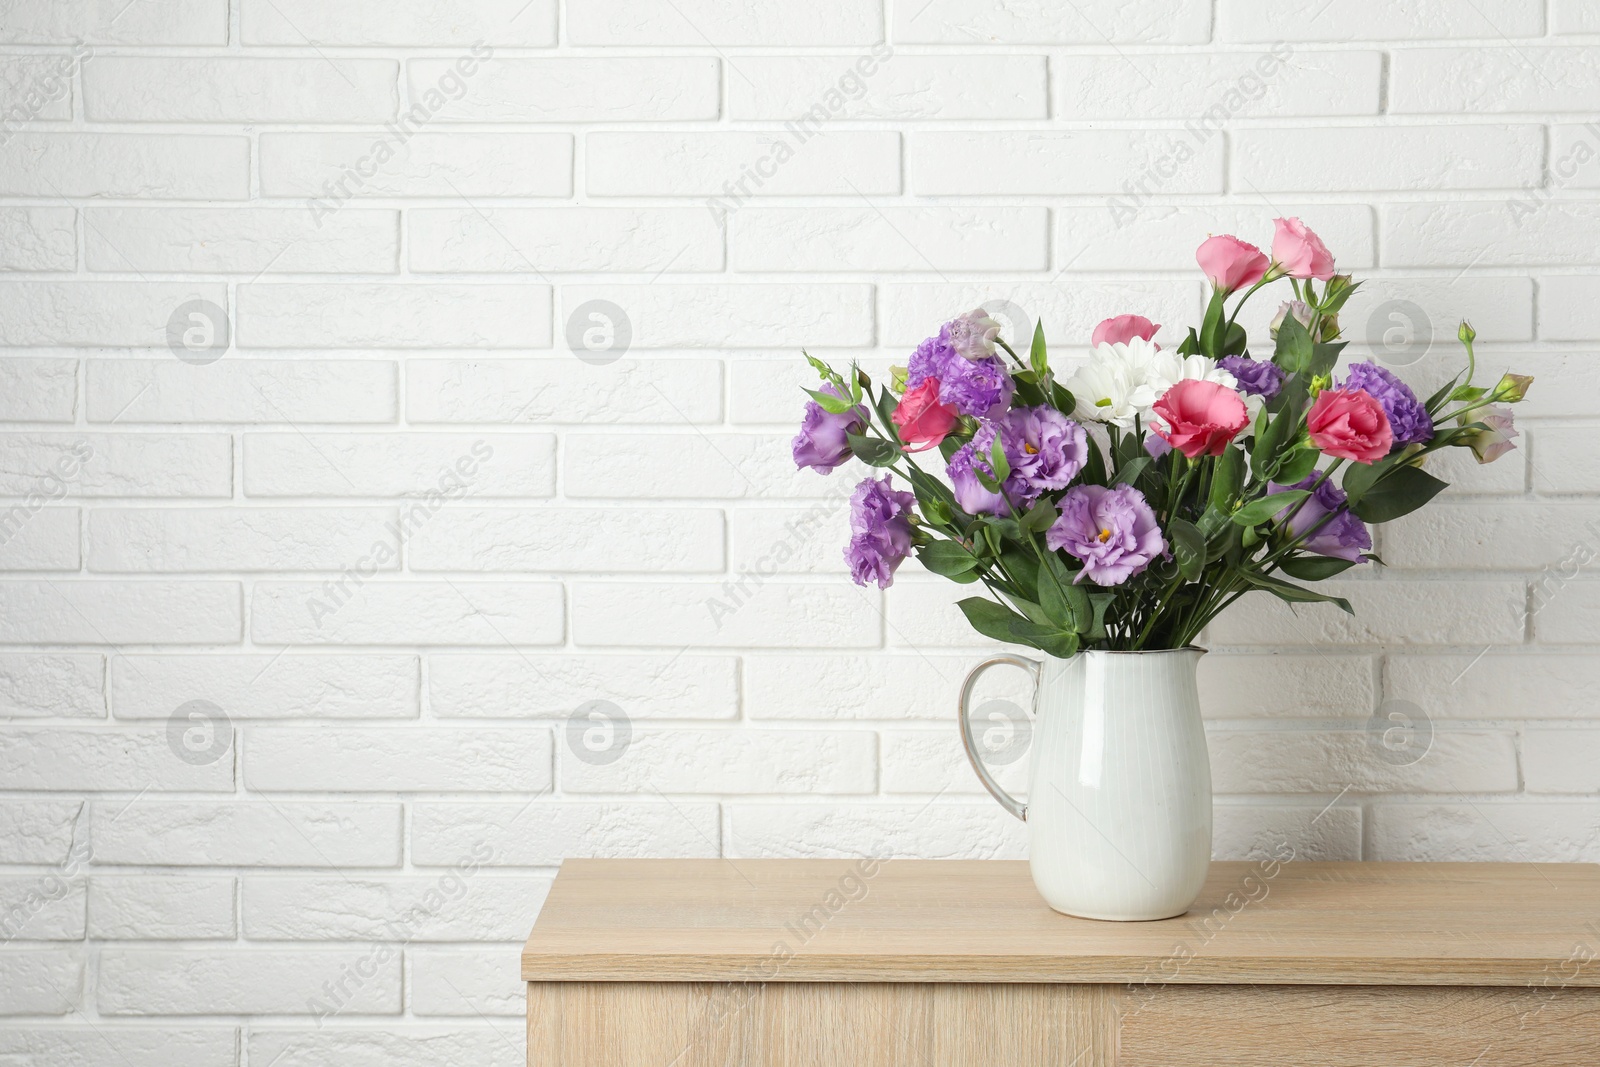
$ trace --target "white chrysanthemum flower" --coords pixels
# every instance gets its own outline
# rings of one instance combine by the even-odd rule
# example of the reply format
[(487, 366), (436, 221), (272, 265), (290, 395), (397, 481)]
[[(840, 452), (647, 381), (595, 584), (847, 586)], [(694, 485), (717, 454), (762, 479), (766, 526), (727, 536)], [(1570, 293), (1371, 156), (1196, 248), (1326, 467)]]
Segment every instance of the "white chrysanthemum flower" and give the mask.
[(1076, 400), (1075, 417), (1079, 419), (1109, 423), (1125, 429), (1132, 427), (1136, 416), (1147, 412), (1159, 396), (1150, 383), (1150, 362), (1158, 354), (1152, 342), (1133, 337), (1128, 343), (1102, 343), (1091, 352), (1089, 362), (1063, 382)]

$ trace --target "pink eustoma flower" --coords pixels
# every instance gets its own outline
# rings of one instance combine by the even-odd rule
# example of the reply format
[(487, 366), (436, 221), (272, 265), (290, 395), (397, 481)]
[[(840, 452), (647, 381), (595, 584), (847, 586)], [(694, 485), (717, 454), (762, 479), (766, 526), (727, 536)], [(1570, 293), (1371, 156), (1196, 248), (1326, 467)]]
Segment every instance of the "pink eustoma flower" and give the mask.
[(1103, 343), (1116, 344), (1125, 344), (1134, 338), (1150, 341), (1161, 326), (1140, 315), (1125, 314), (1108, 318), (1097, 325), (1092, 333), (1091, 344), (1096, 347)]
[(1365, 390), (1343, 390), (1325, 389), (1320, 392), (1307, 415), (1307, 427), (1311, 442), (1325, 454), (1369, 465), (1387, 455), (1394, 443), (1392, 428), (1381, 404)]
[(1220, 456), (1231, 442), (1249, 423), (1249, 415), (1243, 400), (1236, 391), (1218, 383), (1199, 379), (1185, 379), (1174, 384), (1152, 407), (1152, 412), (1161, 420), (1152, 424), (1153, 431), (1188, 458), (1193, 459), (1202, 455)]
[(1294, 278), (1327, 281), (1335, 272), (1334, 258), (1318, 236), (1298, 218), (1275, 219), (1275, 235), (1272, 247), (1272, 260), (1280, 266), (1282, 273)]
[(1199, 246), (1196, 255), (1197, 262), (1216, 289), (1229, 292), (1254, 284), (1264, 276), (1270, 265), (1269, 259), (1259, 248), (1230, 235), (1218, 235), (1209, 238)]
[(939, 403), (940, 379), (927, 377), (919, 386), (906, 392), (892, 414), (892, 419), (907, 450), (913, 452), (924, 451), (940, 444), (957, 425), (958, 414), (954, 406)]

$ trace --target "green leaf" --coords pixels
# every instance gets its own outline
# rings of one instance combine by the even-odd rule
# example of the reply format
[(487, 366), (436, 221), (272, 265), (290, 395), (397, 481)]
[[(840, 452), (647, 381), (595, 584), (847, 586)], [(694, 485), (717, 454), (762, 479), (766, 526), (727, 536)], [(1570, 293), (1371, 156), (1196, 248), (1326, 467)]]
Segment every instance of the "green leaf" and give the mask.
[(981, 634), (996, 640), (1011, 642), (1017, 639), (1011, 629), (1013, 623), (1032, 625), (1029, 620), (1005, 606), (982, 597), (971, 597), (959, 601), (958, 605), (972, 627)]
[(1287, 315), (1279, 326), (1273, 362), (1289, 374), (1301, 373), (1312, 366), (1314, 351), (1313, 342), (1305, 326), (1292, 315)]
[(1283, 560), (1279, 565), (1280, 569), (1292, 577), (1306, 581), (1319, 581), (1338, 574), (1354, 565), (1355, 561), (1335, 557), (1315, 555), (1300, 555)]
[(993, 476), (997, 482), (1003, 482), (1008, 478), (1011, 471), (1003, 446), (1001, 437), (997, 432), (990, 448), (990, 459)]
[(1246, 570), (1239, 572), (1250, 584), (1270, 592), (1289, 603), (1333, 603), (1349, 614), (1354, 614), (1352, 607), (1346, 599), (1316, 592), (1273, 577)]
[(1021, 641), (1058, 658), (1069, 658), (1078, 651), (1080, 641), (1077, 634), (1069, 631), (1054, 630), (1047, 626), (1026, 622), (1019, 622), (1012, 625), (1013, 640)]
[(854, 404), (850, 401), (820, 390), (805, 389), (804, 391), (826, 412), (833, 414), (843, 414), (851, 410)]
[(936, 526), (947, 526), (953, 522), (955, 507), (953, 495), (948, 487), (915, 467), (911, 467), (908, 472), (912, 488), (925, 519)]
[(1225, 320), (1224, 318), (1226, 293), (1217, 289), (1213, 293), (1204, 316), (1199, 335), (1199, 344), (1201, 353), (1213, 359), (1220, 358), (1224, 333)]
[(1209, 498), (1210, 506), (1224, 512), (1230, 511), (1243, 486), (1245, 470), (1245, 457), (1242, 450), (1229, 447), (1215, 461)]
[(1037, 533), (1048, 529), (1056, 520), (1058, 514), (1055, 504), (1046, 496), (1040, 499), (1020, 520), (1020, 528), (1026, 533)]
[(1122, 485), (1132, 486), (1137, 480), (1152, 464), (1151, 456), (1142, 453), (1122, 461), (1111, 480), (1111, 486)]
[(1275, 479), (1281, 484), (1287, 484), (1297, 482), (1309, 475), (1315, 468), (1321, 454), (1314, 448), (1300, 447), (1291, 450), (1287, 456), (1280, 461)]
[(1278, 454), (1288, 435), (1290, 427), (1298, 422), (1296, 413), (1285, 410), (1272, 417), (1263, 431), (1257, 433), (1251, 455), (1251, 468), (1254, 475), (1260, 481), (1267, 481), (1269, 468), (1278, 460)]
[(1248, 343), (1247, 334), (1244, 328), (1235, 322), (1229, 326), (1221, 348), (1221, 356), (1227, 356), (1244, 354)]
[(1243, 527), (1253, 527), (1267, 521), (1281, 511), (1310, 495), (1309, 490), (1285, 490), (1257, 499), (1246, 504), (1233, 513), (1232, 522)]
[(955, 542), (947, 540), (936, 540), (917, 549), (917, 556), (925, 568), (932, 573), (947, 577), (962, 574), (972, 570), (978, 566), (979, 562), (970, 551)]
[(1346, 346), (1347, 342), (1315, 343), (1312, 348), (1312, 353), (1309, 363), (1309, 370), (1312, 375), (1323, 376), (1329, 375), (1337, 362), (1340, 353)]
[(1351, 507), (1355, 514), (1364, 521), (1375, 524), (1391, 521), (1421, 508), (1449, 484), (1414, 466), (1397, 465), (1376, 481)]
[(893, 438), (900, 440), (898, 429), (893, 421), (893, 416), (898, 404), (888, 389), (882, 389), (874, 402), (875, 407), (881, 420), (882, 425)]
[(1190, 326), (1187, 336), (1176, 350), (1178, 355), (1185, 356), (1196, 354), (1200, 352), (1200, 346), (1198, 337), (1194, 328)]
[(1063, 628), (1081, 632), (1089, 628), (1092, 621), (1092, 611), (1087, 592), (1072, 581), (1073, 576), (1056, 553), (1048, 553), (1041, 571), (1038, 586), (1040, 602), (1049, 618)]
[(1105, 617), (1109, 608), (1115, 601), (1115, 595), (1110, 593), (1099, 593), (1089, 595), (1092, 613), (1092, 618), (1089, 628), (1082, 634), (1083, 640), (1103, 640), (1107, 635), (1105, 621)]
[(1045, 337), (1042, 322), (1035, 322), (1035, 328), (1031, 343), (1029, 358), (1029, 364), (1040, 382), (1044, 381), (1048, 375), (1048, 362)]
[(1200, 576), (1206, 561), (1206, 538), (1195, 525), (1181, 518), (1174, 517), (1169, 522), (1168, 527), (1175, 559), (1180, 573), (1185, 580), (1194, 581)]
[(882, 467), (891, 466), (901, 458), (902, 452), (898, 446), (888, 441), (877, 438), (848, 433), (847, 441), (856, 457), (871, 466)]

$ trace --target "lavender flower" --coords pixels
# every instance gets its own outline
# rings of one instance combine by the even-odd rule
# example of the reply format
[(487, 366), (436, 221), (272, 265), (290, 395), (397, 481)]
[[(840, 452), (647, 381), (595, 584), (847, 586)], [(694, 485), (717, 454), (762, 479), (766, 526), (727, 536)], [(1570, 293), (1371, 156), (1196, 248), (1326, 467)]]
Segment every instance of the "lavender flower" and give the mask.
[(893, 490), (889, 475), (879, 479), (867, 478), (860, 483), (851, 498), (850, 518), (852, 537), (845, 550), (844, 556), (856, 584), (864, 586), (874, 580), (881, 590), (891, 585), (894, 571), (911, 552), (913, 541), (911, 514), (916, 498), (909, 492)]
[[(864, 406), (858, 405), (841, 414), (833, 414), (826, 411), (814, 400), (809, 400), (806, 406), (800, 431), (792, 440), (792, 454), (798, 468), (811, 468), (825, 475), (853, 456), (846, 436), (849, 432), (858, 434), (868, 425), (868, 414)], [(838, 392), (830, 385), (825, 385), (820, 391), (838, 397)]]
[(929, 377), (940, 380), (940, 402), (955, 407), (960, 414), (980, 417), (997, 415), (1009, 405), (1015, 386), (1003, 362), (997, 357), (974, 359), (963, 358), (954, 345), (952, 326), (956, 323), (945, 323), (937, 336), (923, 340), (908, 362), (906, 387), (913, 390)]
[(1378, 401), (1388, 418), (1396, 447), (1408, 444), (1426, 442), (1433, 436), (1434, 428), (1430, 416), (1411, 390), (1389, 371), (1369, 361), (1352, 365), (1345, 380), (1338, 388), (1345, 390), (1363, 390)]
[[(947, 474), (950, 478), (956, 503), (967, 513), (973, 515), (985, 514), (1002, 515), (1006, 512), (1005, 500), (999, 493), (988, 490), (979, 481), (973, 469), (977, 468), (992, 479), (992, 470), (987, 451), (980, 457), (974, 443), (970, 441), (952, 454), (947, 465)], [(992, 443), (992, 430), (988, 438)]]
[[(970, 514), (1006, 514), (1008, 501), (1018, 511), (1034, 503), (1047, 490), (1065, 488), (1084, 466), (1088, 453), (1087, 435), (1082, 426), (1050, 407), (1039, 406), (1011, 410), (996, 420), (983, 423), (971, 442), (954, 452), (947, 466), (957, 504)], [(993, 479), (991, 455), (997, 433), (1010, 470), (1000, 493), (988, 490), (979, 482), (975, 469)]]
[(1240, 391), (1246, 394), (1259, 396), (1264, 400), (1271, 400), (1280, 392), (1286, 376), (1282, 369), (1270, 361), (1258, 361), (1245, 356), (1228, 356), (1221, 359), (1218, 365), (1233, 376)]
[(1166, 544), (1154, 514), (1140, 491), (1124, 485), (1113, 489), (1092, 485), (1079, 485), (1068, 490), (1061, 499), (1059, 519), (1046, 532), (1046, 544), (1053, 550), (1063, 550), (1085, 564), (1075, 582), (1087, 578), (1101, 586), (1117, 586), (1143, 571), (1158, 556), (1166, 552)]
[[(1372, 539), (1365, 525), (1347, 506), (1347, 494), (1330, 480), (1317, 481), (1322, 477), (1321, 472), (1315, 472), (1291, 485), (1268, 484), (1268, 493), (1316, 487), (1311, 496), (1305, 499), (1289, 523), (1288, 531), (1291, 538), (1300, 538), (1323, 522), (1328, 515), (1333, 515), (1300, 546), (1303, 551), (1362, 563), (1362, 553), (1372, 549)], [(1293, 506), (1276, 515), (1276, 521), (1281, 522)]]

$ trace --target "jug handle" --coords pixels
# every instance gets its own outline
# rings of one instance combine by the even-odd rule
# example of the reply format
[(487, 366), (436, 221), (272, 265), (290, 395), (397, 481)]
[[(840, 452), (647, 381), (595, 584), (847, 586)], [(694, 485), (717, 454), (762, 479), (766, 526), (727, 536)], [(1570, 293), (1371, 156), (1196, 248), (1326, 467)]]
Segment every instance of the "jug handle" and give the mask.
[(959, 722), (964, 750), (975, 772), (986, 789), (1004, 809), (1019, 820), (1027, 821), (1027, 806), (1014, 798), (1001, 787), (991, 774), (981, 758), (971, 726), (969, 705), (972, 692), (979, 678), (988, 668), (999, 665), (1011, 665), (1029, 672), (1037, 686), (1042, 665), (1035, 661), (1015, 655), (1000, 655), (979, 663), (967, 676), (960, 691)]

